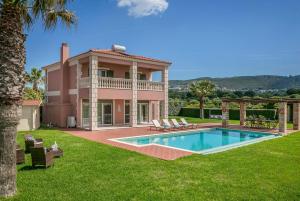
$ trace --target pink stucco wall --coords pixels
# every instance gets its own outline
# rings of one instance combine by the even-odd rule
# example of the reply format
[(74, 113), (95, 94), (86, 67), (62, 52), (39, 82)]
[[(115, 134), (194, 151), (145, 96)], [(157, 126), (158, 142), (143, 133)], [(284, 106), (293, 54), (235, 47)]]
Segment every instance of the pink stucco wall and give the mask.
[(77, 88), (77, 70), (76, 65), (68, 67), (70, 68), (69, 73), (70, 74), (69, 81), (69, 87), (70, 89), (74, 89)]
[(138, 93), (138, 100), (164, 100), (164, 92), (162, 91), (145, 91), (139, 90)]
[(47, 79), (48, 85), (48, 90), (51, 91), (58, 91), (60, 88), (59, 89), (60, 85), (60, 70), (54, 70), (56, 71), (47, 72), (48, 76), (48, 81)]
[(49, 96), (48, 99), (48, 103), (60, 103), (60, 97), (58, 96)]
[(132, 98), (132, 92), (131, 90), (115, 89), (98, 89), (98, 99), (120, 99), (122, 96), (122, 99), (126, 99), (128, 100)]

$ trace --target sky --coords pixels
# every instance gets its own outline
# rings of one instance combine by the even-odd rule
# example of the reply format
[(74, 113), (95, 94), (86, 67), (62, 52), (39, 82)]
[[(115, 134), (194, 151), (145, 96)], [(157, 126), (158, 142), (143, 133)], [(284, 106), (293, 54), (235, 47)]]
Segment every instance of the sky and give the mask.
[(69, 29), (59, 24), (54, 30), (46, 31), (39, 19), (32, 28), (26, 31), (28, 35), (26, 43), (27, 53), (26, 70), (36, 67), (41, 67), (59, 60), (59, 49), (62, 42), (68, 42), (72, 56), (94, 48), (103, 49), (110, 49), (112, 44), (120, 44), (126, 46), (128, 54), (129, 53), (166, 60), (172, 62), (169, 72), (169, 79), (189, 79), (201, 77), (225, 77), (251, 75), (300, 75), (300, 0), (294, 0), (87, 0), (75, 0), (69, 4), (69, 9), (74, 11), (78, 19), (77, 25)]

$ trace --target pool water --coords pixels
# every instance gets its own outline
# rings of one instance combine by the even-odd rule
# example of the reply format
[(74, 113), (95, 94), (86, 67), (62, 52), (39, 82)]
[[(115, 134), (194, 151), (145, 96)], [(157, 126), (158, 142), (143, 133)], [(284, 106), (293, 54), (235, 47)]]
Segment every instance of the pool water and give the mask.
[(138, 146), (142, 146), (152, 144), (156, 144), (195, 152), (200, 152), (204, 150), (210, 150), (222, 147), (230, 147), (239, 146), (243, 145), (268, 139), (278, 137), (268, 133), (252, 132), (250, 131), (232, 130), (220, 128), (212, 128), (214, 129), (209, 129), (193, 131), (181, 132), (148, 136), (136, 137), (125, 138), (117, 139), (117, 141), (134, 145)]

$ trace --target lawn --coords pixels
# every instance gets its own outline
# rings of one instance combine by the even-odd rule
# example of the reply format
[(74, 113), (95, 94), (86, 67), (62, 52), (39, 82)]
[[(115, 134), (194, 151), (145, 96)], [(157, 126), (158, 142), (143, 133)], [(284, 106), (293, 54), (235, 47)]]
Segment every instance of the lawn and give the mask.
[[(38, 130), (31, 133), (36, 137), (42, 137), (47, 147), (56, 141), (65, 150), (65, 157), (55, 160), (55, 166), (47, 169), (31, 169), (30, 155), (26, 155), (26, 165), (18, 165), (18, 174), (17, 178), (18, 194), (13, 198), (6, 200), (61, 200), (65, 201), (72, 200), (108, 200), (168, 200), (172, 201), (187, 200), (300, 200), (300, 132), (284, 137), (212, 155), (194, 155), (172, 161), (165, 161), (147, 156), (75, 137), (57, 130)], [(19, 133), (17, 141), (24, 147), (23, 133)]]

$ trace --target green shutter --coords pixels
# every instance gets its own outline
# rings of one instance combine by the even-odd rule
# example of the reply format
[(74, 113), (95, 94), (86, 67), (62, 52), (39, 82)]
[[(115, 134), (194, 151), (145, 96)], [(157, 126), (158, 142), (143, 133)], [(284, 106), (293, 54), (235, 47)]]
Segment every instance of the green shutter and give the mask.
[(140, 74), (140, 80), (146, 80), (146, 75), (144, 74)]
[(113, 77), (114, 74), (112, 70), (108, 70), (107, 73), (107, 77)]

